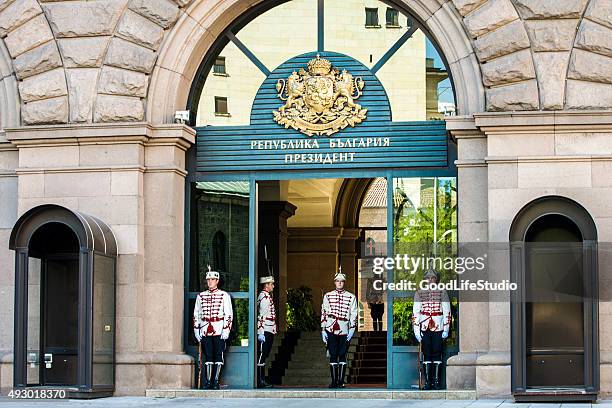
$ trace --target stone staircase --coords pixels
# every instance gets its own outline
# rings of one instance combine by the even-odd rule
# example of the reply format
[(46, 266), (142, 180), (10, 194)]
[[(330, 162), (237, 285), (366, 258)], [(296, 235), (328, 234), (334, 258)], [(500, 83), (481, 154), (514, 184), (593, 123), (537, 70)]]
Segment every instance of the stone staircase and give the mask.
[(330, 381), (329, 370), (329, 362), (326, 356), (325, 348), (321, 338), (321, 333), (317, 331), (315, 332), (302, 332), (286, 369), (282, 381), (282, 385), (286, 386), (305, 387), (327, 387)]
[(349, 384), (378, 385), (386, 384), (387, 378), (387, 360), (386, 331), (363, 331), (357, 333), (351, 343), (348, 359), (349, 365), (349, 369), (347, 381)]

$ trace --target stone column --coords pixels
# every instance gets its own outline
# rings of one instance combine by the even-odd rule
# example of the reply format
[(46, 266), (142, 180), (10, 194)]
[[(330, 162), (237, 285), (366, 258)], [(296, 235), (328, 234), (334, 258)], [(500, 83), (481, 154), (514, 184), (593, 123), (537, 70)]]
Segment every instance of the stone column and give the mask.
[(9, 250), (8, 245), (11, 230), (17, 220), (17, 206), (18, 180), (15, 170), (18, 165), (18, 152), (16, 147), (5, 140), (4, 132), (0, 132), (0, 241), (3, 245), (0, 245), (0, 304), (4, 306), (0, 311), (0, 351), (0, 392), (5, 395), (13, 387), (13, 321), (14, 299), (14, 252)]
[(64, 125), (7, 129), (7, 137), (18, 149), (18, 166), (16, 171), (19, 187), (16, 204), (19, 215), (38, 205), (54, 203), (95, 216), (109, 224), (118, 241), (116, 317), (116, 394), (144, 395), (146, 388), (191, 387), (192, 359), (183, 353), (184, 311), (184, 264), (183, 260), (185, 151), (194, 141), (194, 131), (182, 125), (166, 125), (155, 127), (142, 123), (101, 125)]
[[(458, 159), (456, 163), (458, 174), (458, 239), (460, 243), (488, 242), (488, 202), (487, 169), (485, 159), (487, 151), (486, 137), (476, 128), (473, 117), (452, 117), (447, 120), (447, 127), (456, 141), (458, 148)], [(477, 388), (477, 360), (480, 354), (488, 350), (489, 328), (488, 322), (489, 316), (489, 304), (484, 302), (462, 302), (460, 297), (459, 318), (459, 339), (460, 349), (459, 354), (448, 359), (446, 375), (447, 388), (458, 390)]]
[[(138, 372), (138, 382), (142, 381), (147, 388), (188, 388), (192, 386), (193, 373), (192, 358), (183, 353), (184, 321), (184, 259), (185, 167), (185, 152), (194, 141), (194, 130), (181, 125), (163, 125), (157, 127), (145, 144), (143, 184), (144, 196), (144, 273), (142, 283), (143, 333), (142, 353), (128, 353), (122, 356), (125, 366), (130, 365), (133, 373)], [(145, 367), (139, 366), (141, 357), (146, 359)], [(120, 386), (129, 386), (129, 376)]]
[(266, 245), (271, 268), (273, 269), (276, 282), (275, 297), (277, 316), (277, 320), (280, 332), (286, 331), (286, 314), (284, 308), (287, 298), (287, 240), (288, 236), (287, 229), (287, 219), (294, 215), (297, 207), (286, 201), (263, 201), (259, 203), (258, 224), (258, 269), (257, 286), (259, 286), (259, 277), (268, 275), (267, 264), (264, 255), (264, 245)]
[(357, 270), (357, 258), (359, 254), (356, 245), (357, 240), (359, 239), (360, 229), (358, 228), (343, 228), (338, 242), (339, 260), (339, 266), (342, 266), (342, 272), (347, 276), (346, 289), (348, 290), (357, 296), (358, 277), (356, 276)]

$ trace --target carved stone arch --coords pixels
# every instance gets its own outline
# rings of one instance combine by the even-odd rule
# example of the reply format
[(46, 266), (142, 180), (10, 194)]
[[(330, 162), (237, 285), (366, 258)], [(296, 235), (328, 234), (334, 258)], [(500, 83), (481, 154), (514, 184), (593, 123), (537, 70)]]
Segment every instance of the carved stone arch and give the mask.
[(18, 90), (17, 80), (10, 55), (3, 39), (0, 42), (0, 129), (11, 127), (15, 127), (20, 125), (20, 111), (21, 101)]
[(359, 213), (362, 205), (370, 186), (375, 179), (365, 179), (345, 179), (339, 191), (336, 202), (333, 219), (333, 225), (338, 227), (359, 228)]
[[(199, 70), (206, 57), (214, 54), (227, 40), (223, 39), (225, 30), (233, 24), (284, 2), (283, 0), (268, 0), (254, 3), (246, 0), (221, 0), (211, 6), (211, 2), (195, 2), (186, 8), (174, 28), (165, 39), (160, 51), (151, 79), (147, 101), (146, 118), (153, 123), (167, 123), (172, 121), (176, 110), (180, 110), (194, 108), (194, 98), (190, 98), (190, 88)], [(408, 12), (418, 19), (438, 45), (440, 53), (445, 56), (456, 88), (457, 107), (459, 114), (466, 115), (483, 111), (485, 106), (485, 97), (479, 65), (469, 37), (462, 23), (462, 19), (452, 5), (446, 4), (438, 8), (431, 8), (431, 1), (421, 0), (395, 0), (390, 3)]]

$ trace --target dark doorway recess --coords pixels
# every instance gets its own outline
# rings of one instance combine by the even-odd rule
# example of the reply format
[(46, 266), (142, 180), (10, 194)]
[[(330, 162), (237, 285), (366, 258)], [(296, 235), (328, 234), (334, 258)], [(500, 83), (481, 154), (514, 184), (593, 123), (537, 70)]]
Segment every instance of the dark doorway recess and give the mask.
[(88, 398), (112, 395), (114, 390), (115, 342), (115, 274), (117, 251), (116, 240), (110, 228), (99, 219), (55, 205), (44, 205), (31, 209), (21, 216), (12, 230), (9, 246), (15, 253), (15, 271), (14, 388), (65, 389), (70, 397)]
[(598, 331), (597, 234), (594, 222), (586, 210), (578, 204), (568, 199), (554, 196), (541, 198), (529, 204), (521, 210), (513, 222), (510, 233), (511, 249), (511, 279), (518, 284), (518, 289), (513, 295), (511, 310), (512, 336), (512, 391), (515, 399), (523, 401), (552, 400), (596, 400), (599, 387)]

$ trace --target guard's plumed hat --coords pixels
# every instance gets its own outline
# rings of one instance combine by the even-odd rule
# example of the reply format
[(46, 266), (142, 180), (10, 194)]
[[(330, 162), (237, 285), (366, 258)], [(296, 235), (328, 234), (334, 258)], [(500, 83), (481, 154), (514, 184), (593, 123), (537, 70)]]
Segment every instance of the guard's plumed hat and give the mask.
[(275, 281), (273, 276), (263, 276), (265, 277), (261, 277), (259, 281), (260, 283), (261, 284), (272, 283), (276, 282)]
[(335, 274), (334, 279), (334, 281), (346, 281), (346, 277), (345, 274), (342, 273), (342, 268), (340, 265), (339, 271)]
[(439, 274), (432, 268), (430, 268), (425, 272), (424, 277), (426, 279), (432, 277), (439, 279)]
[(206, 274), (206, 279), (219, 279), (219, 272), (216, 271), (212, 271), (211, 267), (212, 266), (208, 265), (208, 270)]

